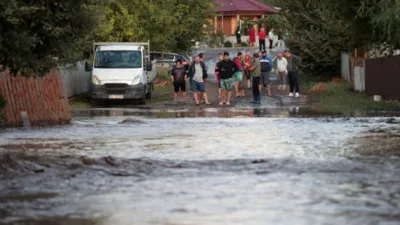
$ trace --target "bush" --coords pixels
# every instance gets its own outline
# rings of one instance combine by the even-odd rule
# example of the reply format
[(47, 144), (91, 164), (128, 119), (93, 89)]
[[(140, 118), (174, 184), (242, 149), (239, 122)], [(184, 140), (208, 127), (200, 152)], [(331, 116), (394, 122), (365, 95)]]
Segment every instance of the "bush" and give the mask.
[(241, 46), (244, 47), (249, 47), (249, 43), (247, 42), (242, 42)]
[(219, 33), (212, 33), (207, 41), (208, 42), (206, 42), (209, 47), (223, 47), (224, 41), (225, 40), (224, 35), (222, 32), (217, 32)]
[(225, 41), (224, 43), (224, 47), (227, 48), (232, 48), (233, 46), (232, 42), (228, 41)]
[(171, 78), (169, 72), (170, 67), (169, 69), (169, 67), (157, 66), (157, 78), (161, 80), (170, 80)]

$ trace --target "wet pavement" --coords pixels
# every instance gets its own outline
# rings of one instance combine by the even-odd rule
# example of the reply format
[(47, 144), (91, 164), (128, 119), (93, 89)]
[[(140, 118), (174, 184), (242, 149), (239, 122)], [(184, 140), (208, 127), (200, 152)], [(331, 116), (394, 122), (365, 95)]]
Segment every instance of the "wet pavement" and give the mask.
[(209, 108), (195, 111), (148, 109), (94, 109), (73, 111), (74, 117), (71, 125), (62, 127), (38, 128), (29, 130), (11, 129), (0, 131), (0, 224), (94, 224), (99, 225), (154, 224), (351, 224), (392, 225), (400, 223), (400, 117), (394, 114), (378, 116), (366, 113), (354, 113), (322, 114), (309, 108), (297, 107), (280, 108), (278, 102), (275, 107), (254, 108), (238, 103), (238, 107), (217, 109)]

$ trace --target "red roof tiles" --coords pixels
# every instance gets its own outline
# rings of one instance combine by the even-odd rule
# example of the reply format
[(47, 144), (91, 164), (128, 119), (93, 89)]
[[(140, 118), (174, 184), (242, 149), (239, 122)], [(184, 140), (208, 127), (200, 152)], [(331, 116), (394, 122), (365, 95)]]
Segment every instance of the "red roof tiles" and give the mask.
[(268, 5), (260, 2), (256, 0), (214, 0), (216, 4), (218, 4), (222, 6), (216, 11), (220, 13), (227, 12), (255, 12), (274, 13), (278, 13), (279, 11), (280, 10), (274, 8), (274, 7)]

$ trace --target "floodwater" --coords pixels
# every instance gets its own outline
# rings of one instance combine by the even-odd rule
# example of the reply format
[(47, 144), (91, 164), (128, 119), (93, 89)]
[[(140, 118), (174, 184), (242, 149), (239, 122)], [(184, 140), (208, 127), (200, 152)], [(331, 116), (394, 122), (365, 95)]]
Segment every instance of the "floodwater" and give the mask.
[(107, 114), (100, 110), (94, 114), (76, 113), (71, 126), (25, 130), (11, 129), (0, 132), (0, 224), (86, 224), (109, 225), (146, 224), (208, 224), (331, 224), (394, 225), (400, 223), (400, 117), (344, 117), (340, 115), (319, 117), (297, 110), (283, 109), (256, 114), (244, 110), (228, 111), (223, 114), (185, 114), (181, 112), (170, 112), (166, 114), (135, 112), (126, 113), (119, 111)]

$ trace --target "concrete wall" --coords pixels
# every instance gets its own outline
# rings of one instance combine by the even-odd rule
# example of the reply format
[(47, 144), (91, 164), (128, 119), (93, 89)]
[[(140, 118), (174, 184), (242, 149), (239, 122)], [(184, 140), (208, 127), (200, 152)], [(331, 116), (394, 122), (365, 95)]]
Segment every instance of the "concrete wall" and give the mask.
[(364, 92), (366, 88), (366, 77), (365, 60), (362, 58), (355, 58), (350, 55), (351, 54), (346, 53), (342, 53), (341, 56), (341, 78), (352, 84), (355, 90), (362, 92)]
[(365, 60), (362, 66), (356, 66), (354, 69), (354, 89), (357, 91), (364, 92), (365, 90)]
[(349, 82), (351, 81), (350, 72), (350, 55), (346, 53), (342, 53), (341, 56), (341, 75), (342, 79), (343, 79)]
[(24, 122), (22, 117), (21, 112), (26, 112), (29, 118), (30, 124), (33, 126), (44, 126), (49, 125), (64, 124), (69, 122), (71, 118), (70, 112), (70, 108), (59, 70), (54, 70), (42, 77), (31, 77), (15, 76), (6, 71), (0, 73), (0, 94), (6, 99), (7, 103), (4, 110), (6, 119), (6, 126), (23, 126)]
[(63, 80), (63, 84), (66, 92), (67, 97), (71, 97), (77, 95), (88, 92), (90, 91), (91, 77), (91, 72), (86, 72), (85, 69), (85, 63), (84, 61), (80, 61), (75, 64), (71, 64), (64, 66), (60, 67), (61, 76)]

